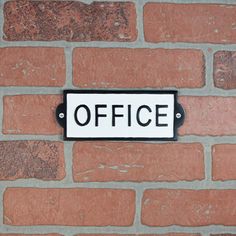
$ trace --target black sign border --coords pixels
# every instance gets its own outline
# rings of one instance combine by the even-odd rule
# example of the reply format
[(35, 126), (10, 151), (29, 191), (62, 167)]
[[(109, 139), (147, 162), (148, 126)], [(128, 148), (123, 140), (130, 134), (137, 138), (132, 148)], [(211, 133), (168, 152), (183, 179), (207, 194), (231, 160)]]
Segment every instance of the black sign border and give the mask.
[[(58, 121), (58, 122), (64, 129), (64, 140), (69, 141), (87, 141), (96, 140), (119, 141), (177, 141), (177, 133), (178, 127), (182, 125), (184, 120), (184, 111), (182, 107), (177, 101), (177, 99), (178, 91), (174, 90), (114, 90), (106, 89), (108, 90), (100, 89), (93, 90), (89, 89), (85, 89), (81, 90), (64, 90), (63, 93), (63, 101), (64, 103), (59, 105), (57, 108), (56, 113), (56, 117)], [(90, 137), (92, 138), (85, 137), (87, 138), (80, 137), (76, 138), (72, 137), (68, 137), (66, 136), (67, 132), (67, 113), (66, 115), (67, 109), (67, 94), (85, 94), (83, 93), (94, 94), (173, 94), (174, 96), (174, 125), (173, 129), (174, 136), (170, 138), (164, 138), (166, 137), (160, 138), (161, 137), (156, 138), (140, 137)], [(59, 118), (59, 116), (60, 112), (61, 113), (65, 114), (63, 118)], [(181, 118), (176, 118), (176, 117), (177, 112), (181, 114)]]

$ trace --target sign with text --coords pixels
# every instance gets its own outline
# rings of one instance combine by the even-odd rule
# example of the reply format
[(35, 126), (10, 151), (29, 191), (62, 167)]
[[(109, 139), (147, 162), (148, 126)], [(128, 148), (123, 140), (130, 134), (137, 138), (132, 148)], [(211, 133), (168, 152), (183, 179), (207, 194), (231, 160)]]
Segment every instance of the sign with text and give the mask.
[(134, 90), (133, 91), (119, 90), (64, 90), (64, 103), (59, 105), (56, 112), (58, 122), (64, 127), (64, 136), (65, 140), (84, 140), (95, 139), (118, 140), (122, 139), (127, 140), (177, 140), (177, 129), (183, 122), (184, 116), (184, 112), (182, 108), (177, 102), (177, 91)]

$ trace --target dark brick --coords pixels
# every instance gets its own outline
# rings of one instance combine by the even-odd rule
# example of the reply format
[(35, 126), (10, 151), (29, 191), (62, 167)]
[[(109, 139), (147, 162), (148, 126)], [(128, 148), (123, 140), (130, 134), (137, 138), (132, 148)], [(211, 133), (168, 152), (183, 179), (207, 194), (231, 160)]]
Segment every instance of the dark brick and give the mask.
[(35, 178), (45, 180), (58, 180), (63, 179), (65, 175), (64, 164), (63, 145), (61, 142), (39, 141), (2, 141), (0, 144), (0, 180), (13, 180), (23, 178)]
[(136, 15), (134, 3), (124, 2), (94, 2), (89, 5), (81, 2), (71, 1), (33, 1), (18, 0), (5, 3), (4, 8), (4, 39), (11, 41), (31, 40), (35, 41), (40, 40), (44, 41), (55, 40), (78, 41), (134, 41), (136, 38)]
[(219, 88), (226, 89), (235, 89), (236, 87), (236, 51), (219, 51), (214, 54), (214, 85)]

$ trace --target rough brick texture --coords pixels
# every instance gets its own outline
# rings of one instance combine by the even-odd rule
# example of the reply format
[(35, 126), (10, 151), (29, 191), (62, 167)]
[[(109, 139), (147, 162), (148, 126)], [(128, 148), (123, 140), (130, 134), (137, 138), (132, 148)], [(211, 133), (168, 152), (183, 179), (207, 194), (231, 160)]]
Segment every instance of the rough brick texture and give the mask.
[(201, 226), (214, 224), (217, 225), (235, 225), (235, 214), (236, 194), (236, 190), (179, 190), (164, 189), (160, 190), (145, 190), (142, 202), (142, 223), (151, 226), (167, 226), (171, 225), (190, 226)]
[(65, 82), (66, 76), (64, 49), (62, 48), (53, 48), (21, 47), (11, 48), (0, 48), (0, 57), (5, 59), (0, 61), (0, 86), (63, 86)]
[(189, 180), (204, 179), (204, 164), (203, 147), (199, 144), (154, 144), (132, 143), (119, 143), (89, 142), (78, 142), (74, 145), (73, 152), (74, 157), (73, 162), (73, 172), (74, 180), (80, 182), (114, 181), (135, 181), (139, 182), (144, 181), (170, 181)]
[(82, 2), (70, 1), (31, 1), (17, 0), (5, 3), (4, 8), (4, 28), (5, 40), (15, 41), (22, 40), (47, 41), (52, 40), (81, 41), (134, 41), (136, 38), (136, 15), (134, 3), (124, 2), (111, 3), (107, 2), (95, 2), (88, 5)]
[(212, 149), (212, 174), (213, 180), (236, 180), (236, 144), (222, 144), (220, 145), (214, 145)]
[(214, 83), (216, 87), (224, 89), (235, 89), (236, 87), (236, 52), (234, 51), (219, 51), (214, 54)]
[[(212, 1), (147, 0), (0, 0), (0, 83), (0, 236), (198, 236), (202, 235), (217, 236), (236, 236), (233, 232), (236, 226), (236, 82), (236, 2), (211, 0)], [(131, 89), (178, 90), (178, 101), (185, 109), (185, 121), (177, 131), (177, 142), (131, 141), (74, 141), (63, 140), (63, 130), (56, 121), (56, 108), (63, 101), (62, 90), (81, 89)], [(139, 126), (140, 134), (146, 128)], [(90, 119), (94, 120), (94, 112), (92, 111)]]
[(4, 223), (10, 225), (56, 225), (79, 226), (106, 226), (110, 225), (115, 226), (128, 226), (133, 224), (135, 209), (135, 192), (131, 190), (99, 189), (48, 189), (26, 188), (8, 188), (4, 194)]
[(13, 180), (23, 178), (35, 178), (45, 180), (60, 180), (64, 178), (65, 174), (64, 166), (63, 143), (61, 142), (39, 141), (0, 141), (0, 180)]
[(151, 87), (155, 88), (170, 87), (183, 87), (194, 88), (201, 87), (205, 84), (204, 77), (204, 59), (203, 54), (200, 50), (168, 49), (135, 49), (113, 48), (76, 48), (73, 53), (73, 73), (74, 85), (87, 88), (107, 88), (112, 87), (127, 88)]
[(144, 29), (146, 41), (153, 42), (185, 42), (208, 43), (221, 43), (223, 44), (236, 42), (236, 21), (235, 23), (236, 6), (234, 5), (201, 4), (180, 4), (158, 3), (147, 3), (144, 8)]
[(185, 119), (184, 124), (179, 130), (180, 135), (186, 135), (190, 134), (195, 135), (210, 135), (214, 136), (219, 135), (236, 135), (236, 109), (232, 109), (236, 106), (236, 97), (220, 97), (208, 96), (196, 97), (187, 96), (183, 97), (181, 96), (179, 100), (185, 110)]
[(61, 133), (61, 129), (56, 121), (55, 114), (55, 110), (57, 106), (61, 103), (61, 96), (57, 95), (18, 95), (14, 96), (5, 96), (3, 100), (3, 110), (4, 114), (3, 121), (3, 133), (6, 134), (57, 134)]

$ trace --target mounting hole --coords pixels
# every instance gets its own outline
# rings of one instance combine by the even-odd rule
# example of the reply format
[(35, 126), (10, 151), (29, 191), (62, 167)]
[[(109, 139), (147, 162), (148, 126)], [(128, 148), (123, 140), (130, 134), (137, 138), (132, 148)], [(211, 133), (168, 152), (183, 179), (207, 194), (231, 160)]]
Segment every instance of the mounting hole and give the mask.
[(60, 113), (59, 116), (59, 118), (63, 119), (64, 117), (64, 113)]
[(180, 119), (182, 115), (180, 113), (176, 113), (176, 118), (179, 119)]

